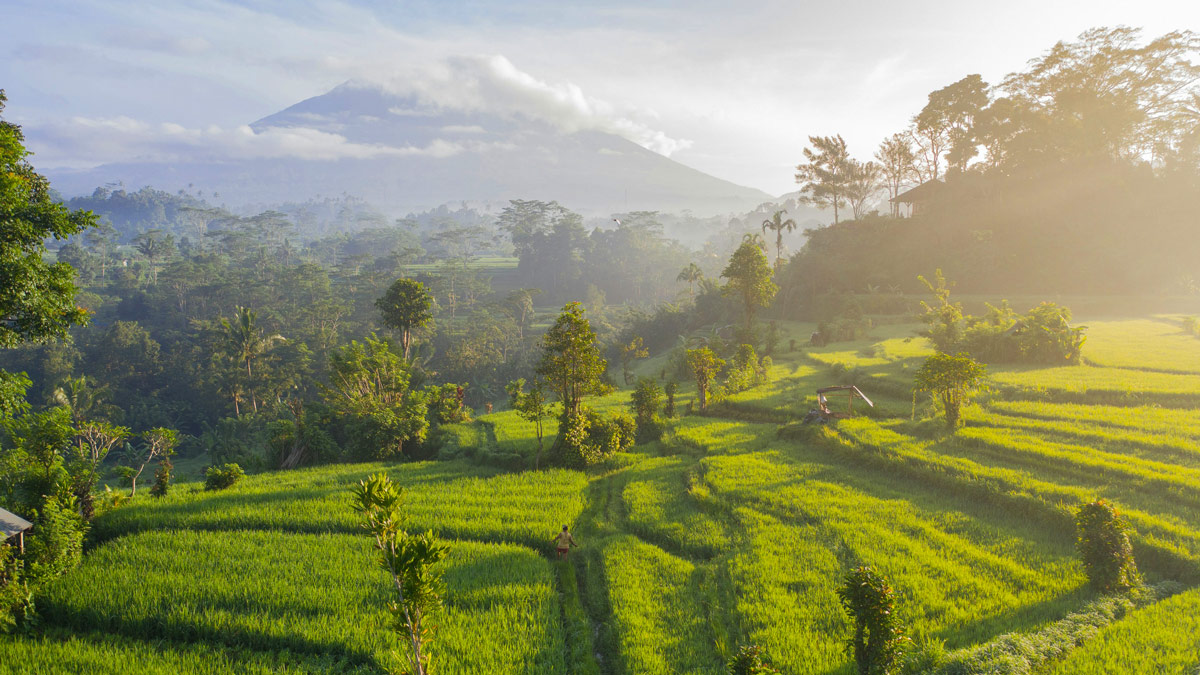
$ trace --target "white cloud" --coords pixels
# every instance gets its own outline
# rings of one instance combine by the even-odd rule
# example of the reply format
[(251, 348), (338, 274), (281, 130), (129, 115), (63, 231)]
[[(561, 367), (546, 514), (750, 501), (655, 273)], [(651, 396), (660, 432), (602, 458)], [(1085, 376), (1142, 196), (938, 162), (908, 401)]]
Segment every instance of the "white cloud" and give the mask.
[(466, 151), (486, 151), (493, 146), (481, 143), (465, 144), (436, 138), (425, 146), (396, 146), (350, 142), (343, 135), (302, 127), (271, 127), (258, 131), (246, 125), (230, 128), (213, 127), (191, 128), (172, 123), (152, 124), (127, 117), (105, 118), (74, 117), (65, 122), (35, 127), (40, 140), (39, 155), (53, 163), (60, 153), (79, 164), (131, 161), (210, 160), (289, 158), (305, 160), (369, 159), (383, 157), (423, 156), (437, 158), (449, 157)]
[[(673, 137), (640, 121), (637, 117), (653, 117), (653, 113), (622, 112), (606, 101), (586, 95), (578, 85), (570, 82), (550, 83), (519, 69), (503, 55), (453, 56), (431, 65), (421, 66), (393, 76), (383, 83), (386, 90), (396, 95), (415, 97), (421, 109), (394, 108), (391, 112), (404, 115), (417, 115), (438, 109), (495, 114), (506, 117), (520, 117), (546, 122), (565, 133), (588, 130), (601, 131), (620, 135), (651, 150), (667, 156), (692, 145), (690, 140)], [(363, 81), (360, 86), (372, 86)]]

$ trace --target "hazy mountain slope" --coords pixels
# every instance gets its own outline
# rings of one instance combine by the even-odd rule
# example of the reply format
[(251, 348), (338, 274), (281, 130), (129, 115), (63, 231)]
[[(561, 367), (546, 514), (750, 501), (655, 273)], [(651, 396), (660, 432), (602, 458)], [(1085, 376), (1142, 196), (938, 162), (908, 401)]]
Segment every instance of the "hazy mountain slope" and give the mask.
[(189, 185), (220, 194), (220, 200), (231, 205), (301, 200), (318, 195), (354, 194), (387, 209), (419, 209), (459, 200), (554, 199), (572, 208), (603, 213), (638, 209), (677, 210), (688, 208), (699, 214), (744, 211), (772, 198), (766, 193), (725, 181), (690, 168), (614, 134), (591, 131), (563, 133), (541, 122), (459, 111), (421, 109), (411, 100), (387, 94), (381, 88), (346, 84), (255, 122), (252, 126), (259, 133), (271, 128), (311, 129), (340, 135), (375, 157), (319, 159), (291, 158), (112, 164), (81, 172), (51, 172), (56, 188), (68, 195), (86, 193), (105, 183), (121, 179), (129, 189), (149, 185), (168, 191)]

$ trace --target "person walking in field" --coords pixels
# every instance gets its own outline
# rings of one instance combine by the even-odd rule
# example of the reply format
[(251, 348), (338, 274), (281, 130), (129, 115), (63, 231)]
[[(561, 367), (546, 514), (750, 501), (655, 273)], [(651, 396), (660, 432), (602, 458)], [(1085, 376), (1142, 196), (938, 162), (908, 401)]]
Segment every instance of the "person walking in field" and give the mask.
[(556, 548), (559, 560), (568, 557), (570, 547), (577, 547), (577, 544), (568, 530), (568, 526), (564, 525), (561, 532), (556, 537)]

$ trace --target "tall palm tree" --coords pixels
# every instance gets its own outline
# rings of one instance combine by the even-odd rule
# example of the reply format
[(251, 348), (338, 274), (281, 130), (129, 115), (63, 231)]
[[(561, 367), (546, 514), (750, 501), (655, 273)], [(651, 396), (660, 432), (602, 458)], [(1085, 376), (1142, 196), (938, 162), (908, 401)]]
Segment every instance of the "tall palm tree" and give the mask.
[(685, 282), (689, 284), (689, 295), (694, 298), (694, 284), (702, 280), (704, 277), (703, 271), (695, 262), (691, 262), (687, 267), (683, 268), (677, 277), (677, 281)]
[(762, 221), (762, 230), (764, 234), (769, 230), (775, 231), (776, 235), (777, 255), (775, 263), (777, 269), (782, 263), (782, 236), (785, 230), (789, 232), (795, 230), (797, 225), (793, 219), (782, 220), (782, 217), (787, 214), (786, 210), (777, 210), (770, 219)]
[[(248, 384), (252, 384), (253, 377), (252, 362), (264, 355), (278, 343), (285, 339), (280, 335), (264, 336), (256, 321), (257, 313), (249, 308), (238, 306), (234, 323), (226, 319), (221, 320), (226, 350), (239, 364), (244, 364)], [(257, 412), (257, 402), (253, 386), (248, 386), (254, 411)]]

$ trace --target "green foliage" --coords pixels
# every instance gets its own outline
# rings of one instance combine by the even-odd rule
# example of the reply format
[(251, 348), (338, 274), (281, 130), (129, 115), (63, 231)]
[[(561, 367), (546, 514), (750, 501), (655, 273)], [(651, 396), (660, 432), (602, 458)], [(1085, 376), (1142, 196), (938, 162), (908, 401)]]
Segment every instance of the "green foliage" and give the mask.
[(157, 498), (165, 497), (169, 491), (172, 478), (173, 465), (169, 457), (165, 457), (160, 461), (155, 473), (155, 481), (150, 491), (151, 495)]
[(407, 660), (413, 675), (425, 675), (429, 670), (430, 657), (426, 645), (432, 638), (433, 627), (426, 622), (441, 607), (444, 588), (442, 562), (449, 553), (449, 546), (438, 543), (432, 531), (412, 535), (404, 530), (403, 488), (391, 481), (386, 474), (374, 474), (359, 483), (353, 492), (355, 509), (364, 519), (364, 527), (374, 538), (380, 565), (391, 575), (398, 600), (388, 605), (396, 630), (402, 634), (409, 656)]
[(412, 279), (400, 278), (395, 281), (375, 303), (380, 312), (385, 326), (400, 331), (402, 352), (405, 359), (409, 358), (413, 331), (429, 326), (433, 319), (431, 295), (422, 283)]
[(860, 675), (885, 675), (896, 671), (902, 660), (905, 647), (909, 641), (896, 615), (895, 594), (887, 579), (869, 567), (859, 567), (846, 575), (838, 594), (846, 611), (851, 617), (854, 623), (853, 635), (848, 642), (847, 650), (854, 658)]
[(603, 414), (585, 407), (576, 414), (570, 415), (565, 422), (560, 423), (560, 432), (552, 452), (556, 464), (565, 467), (579, 469), (598, 464), (615, 454), (629, 449), (636, 441), (638, 430), (637, 421), (626, 412), (618, 410)]
[(204, 489), (209, 491), (224, 490), (229, 488), (238, 483), (245, 475), (243, 469), (237, 463), (228, 463), (221, 466), (212, 466), (207, 468), (205, 472), (205, 480)]
[(1076, 514), (1077, 546), (1084, 568), (1093, 587), (1100, 591), (1107, 592), (1130, 588), (1140, 583), (1140, 577), (1138, 573), (1128, 532), (1129, 526), (1112, 505), (1104, 500), (1099, 500), (1080, 507)]
[(469, 421), (470, 417), (468, 409), (464, 407), (464, 401), (467, 384), (447, 383), (443, 385), (425, 388), (425, 396), (433, 419), (439, 424), (454, 424)]
[(764, 661), (763, 649), (756, 645), (742, 645), (729, 661), (727, 666), (729, 675), (768, 675), (781, 672), (773, 667), (768, 663)]
[(929, 327), (920, 334), (928, 338), (938, 352), (945, 354), (955, 353), (959, 349), (962, 338), (963, 309), (961, 303), (949, 301), (952, 284), (948, 283), (940, 268), (935, 271), (936, 286), (923, 276), (917, 277), (934, 296), (937, 303), (931, 305), (922, 301), (923, 312), (921, 319)]
[[(12, 347), (21, 343), (65, 336), (71, 326), (87, 322), (88, 312), (74, 304), (76, 291), (74, 269), (65, 263), (50, 264), (44, 261), (45, 241), (49, 239), (61, 240), (95, 225), (95, 215), (85, 211), (71, 211), (53, 199), (48, 181), (36, 172), (27, 161), (28, 154), (20, 127), (0, 118), (0, 290), (0, 347)], [(8, 98), (0, 90), (0, 114)]]
[(601, 357), (595, 334), (584, 315), (584, 309), (580, 303), (572, 302), (563, 307), (562, 312), (542, 338), (542, 357), (537, 367), (537, 372), (558, 395), (563, 405), (562, 417), (578, 416), (582, 399), (586, 395), (603, 393), (607, 388), (602, 379), (607, 367), (607, 361)]
[(16, 555), (16, 548), (5, 543), (0, 543), (0, 634), (6, 633), (18, 626), (32, 610), (32, 603), (30, 590), (24, 574), (24, 561)]
[(658, 416), (663, 404), (663, 392), (654, 378), (641, 377), (631, 395), (631, 402), (637, 426), (637, 437), (639, 442), (649, 442), (657, 440), (661, 437), (663, 429), (662, 423)]
[(26, 553), (24, 558), (27, 576), (31, 585), (37, 586), (57, 577), (79, 564), (83, 553), (83, 541), (87, 528), (72, 499), (62, 501), (53, 497), (46, 500), (32, 518), (35, 526), (34, 530), (26, 539)]
[(707, 406), (713, 379), (725, 364), (724, 360), (717, 357), (715, 353), (708, 347), (704, 347), (697, 349), (687, 349), (687, 363), (695, 378), (697, 389), (700, 409), (704, 410)]
[(676, 418), (676, 396), (678, 392), (678, 383), (674, 381), (670, 381), (665, 385), (664, 390), (666, 401), (664, 409), (664, 417), (671, 419)]
[(547, 399), (544, 382), (540, 379), (535, 378), (531, 384), (528, 392), (525, 391), (525, 379), (518, 379), (508, 384), (505, 391), (509, 396), (510, 407), (518, 413), (522, 419), (533, 424), (537, 441), (537, 453), (535, 457), (534, 468), (540, 468), (540, 462), (543, 449), (543, 442), (545, 431), (543, 421), (552, 417), (550, 405)]
[(137, 481), (147, 465), (156, 459), (169, 457), (173, 454), (179, 441), (178, 432), (172, 429), (159, 427), (148, 430), (142, 434), (143, 442), (137, 446), (128, 446), (127, 459), (137, 467), (129, 467), (128, 476), (131, 481), (131, 499), (136, 495)]
[(421, 393), (410, 390), (410, 368), (401, 356), (393, 351), (390, 341), (371, 335), (362, 342), (355, 341), (330, 353), (330, 381), (324, 390), (325, 399), (334, 411), (348, 417), (346, 444), (352, 446), (357, 456), (379, 458), (401, 456), (406, 442), (423, 442), (428, 428), (426, 399)]
[(970, 395), (979, 386), (987, 371), (983, 365), (977, 363), (963, 352), (953, 356), (939, 352), (928, 358), (914, 376), (915, 391), (929, 392), (940, 405), (944, 413), (947, 425), (952, 429), (958, 427), (962, 407), (968, 403)]
[(755, 315), (758, 309), (768, 306), (778, 290), (778, 286), (772, 280), (772, 272), (765, 255), (759, 247), (750, 242), (743, 242), (731, 257), (721, 276), (729, 280), (723, 292), (739, 296), (742, 300), (747, 332), (751, 331)]
[(727, 370), (724, 388), (727, 394), (734, 394), (766, 382), (768, 378), (768, 369), (771, 363), (769, 357), (760, 360), (752, 345), (742, 344), (738, 348)]

